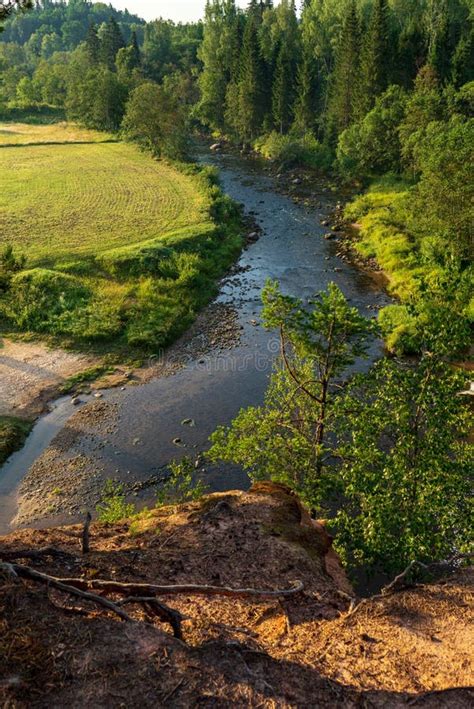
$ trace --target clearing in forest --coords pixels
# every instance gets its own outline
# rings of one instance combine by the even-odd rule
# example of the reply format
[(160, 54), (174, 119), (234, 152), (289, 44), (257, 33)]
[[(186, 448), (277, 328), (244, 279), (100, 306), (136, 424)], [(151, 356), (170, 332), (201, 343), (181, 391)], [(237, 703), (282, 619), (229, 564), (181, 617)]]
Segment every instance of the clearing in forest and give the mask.
[(206, 217), (206, 199), (190, 176), (179, 172), (166, 163), (155, 161), (132, 146), (122, 143), (96, 143), (92, 144), (39, 145), (0, 149), (0, 243), (14, 243), (16, 248), (27, 253), (30, 265), (50, 265), (59, 259), (80, 257), (162, 236), (172, 230), (202, 222)]
[(213, 295), (216, 279), (231, 261), (240, 245), (237, 214), (221, 194), (209, 169), (158, 161), (130, 144), (110, 141), (110, 136), (66, 124), (32, 126), (0, 123), (0, 137), (11, 131), (26, 144), (0, 144), (0, 250), (13, 245), (15, 258), (26, 257), (19, 270), (14, 264), (8, 288), (0, 292), (0, 319), (4, 332), (16, 331), (55, 336), (81, 346), (102, 342), (153, 348), (166, 344), (191, 323), (198, 309)]

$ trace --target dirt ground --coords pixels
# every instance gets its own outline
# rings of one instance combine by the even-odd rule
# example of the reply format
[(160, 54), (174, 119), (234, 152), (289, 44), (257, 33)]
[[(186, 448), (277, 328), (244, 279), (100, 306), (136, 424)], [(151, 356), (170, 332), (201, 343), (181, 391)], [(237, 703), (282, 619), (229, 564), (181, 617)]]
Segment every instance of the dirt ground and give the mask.
[[(472, 573), (466, 569), (433, 584), (414, 587), (362, 605), (355, 613), (347, 614), (352, 591), (323, 527), (311, 520), (297, 499), (279, 487), (265, 484), (246, 492), (218, 493), (189, 504), (153, 510), (140, 519), (107, 526), (96, 523), (90, 528), (91, 551), (83, 556), (80, 551), (81, 526), (40, 530), (24, 530), (0, 539), (0, 561), (18, 561), (45, 573), (88, 581), (89, 587), (101, 579), (139, 583), (170, 584), (209, 584), (234, 588), (288, 589), (299, 580), (304, 590), (294, 595), (272, 598), (197, 594), (187, 591), (167, 593), (157, 598), (182, 614), (182, 640), (173, 637), (170, 627), (138, 603), (128, 603), (129, 623), (94, 604), (46, 586), (0, 572), (0, 656), (0, 705), (15, 709), (22, 707), (255, 707), (274, 709), (281, 707), (472, 707), (474, 698)], [(35, 560), (22, 558), (19, 550), (47, 548), (63, 551), (64, 555), (54, 558), (41, 551)], [(107, 596), (118, 602), (120, 593)]]
[(69, 352), (58, 349), (50, 349), (44, 343), (16, 342), (6, 339), (0, 339), (0, 415), (7, 415), (33, 419), (45, 410), (47, 402), (56, 395), (61, 384), (69, 377), (98, 364), (97, 359), (87, 355)]

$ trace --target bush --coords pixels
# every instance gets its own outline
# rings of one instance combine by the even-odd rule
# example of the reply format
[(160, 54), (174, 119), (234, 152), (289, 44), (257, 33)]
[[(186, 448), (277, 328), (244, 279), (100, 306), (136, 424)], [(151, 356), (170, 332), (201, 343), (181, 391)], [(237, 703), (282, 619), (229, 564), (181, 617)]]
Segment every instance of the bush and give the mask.
[(378, 98), (373, 109), (359, 122), (342, 132), (339, 138), (337, 149), (337, 167), (342, 176), (350, 179), (389, 172), (399, 172), (401, 164), (401, 148), (398, 127), (405, 111), (406, 95), (402, 88), (394, 85), (389, 87), (385, 93)]
[(18, 328), (43, 332), (60, 332), (60, 319), (63, 314), (74, 310), (87, 302), (90, 297), (90, 290), (75, 277), (51, 270), (37, 268), (20, 272), (12, 278), (9, 291), (2, 305), (4, 314), (12, 320)]
[(6, 245), (0, 255), (0, 293), (8, 290), (10, 286), (13, 275), (24, 269), (26, 263), (26, 259), (25, 255), (19, 256), (14, 255), (13, 245)]
[(102, 492), (101, 500), (96, 507), (99, 521), (111, 524), (115, 523), (132, 516), (135, 512), (135, 506), (131, 503), (127, 503), (123, 484), (109, 479), (106, 483)]
[(293, 133), (283, 135), (274, 131), (268, 135), (257, 140), (254, 145), (255, 149), (262, 154), (265, 158), (270, 159), (280, 164), (282, 168), (286, 168), (296, 165), (304, 165), (316, 169), (325, 170), (330, 168), (332, 161), (332, 156), (327, 148), (319, 143), (312, 133), (306, 133), (302, 135), (292, 134)]
[(31, 430), (33, 423), (26, 420), (8, 416), (0, 416), (0, 466), (4, 463), (12, 453), (19, 449), (23, 444)]
[(195, 501), (204, 495), (206, 491), (206, 487), (201, 480), (196, 480), (196, 475), (192, 458), (186, 457), (179, 461), (172, 461), (169, 466), (170, 468), (170, 475), (159, 490), (157, 494), (157, 507), (169, 504), (181, 504), (186, 502)]

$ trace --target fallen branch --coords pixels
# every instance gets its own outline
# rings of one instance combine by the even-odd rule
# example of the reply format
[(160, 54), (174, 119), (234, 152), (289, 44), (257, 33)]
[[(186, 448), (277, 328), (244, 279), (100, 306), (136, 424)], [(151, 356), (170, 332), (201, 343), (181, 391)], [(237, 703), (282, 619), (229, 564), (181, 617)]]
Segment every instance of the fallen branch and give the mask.
[(197, 595), (218, 595), (236, 597), (250, 597), (273, 598), (292, 596), (302, 592), (305, 585), (300, 581), (296, 581), (293, 587), (288, 589), (266, 590), (247, 588), (234, 588), (219, 586), (192, 584), (160, 585), (145, 583), (129, 583), (97, 579), (65, 578), (57, 580), (80, 589), (96, 589), (124, 594), (141, 595), (176, 595), (180, 594)]
[(33, 569), (27, 566), (12, 563), (10, 564), (0, 564), (0, 570), (4, 570), (11, 575), (32, 580), (57, 589), (69, 594), (94, 603), (103, 607), (119, 616), (123, 620), (129, 622), (134, 622), (131, 617), (114, 603), (108, 599), (96, 594), (86, 591), (77, 588), (64, 582), (60, 579), (56, 578)]
[(162, 621), (170, 624), (173, 630), (174, 638), (183, 639), (181, 627), (181, 622), (186, 619), (181, 613), (160, 602), (155, 597), (147, 597), (131, 596), (117, 602), (118, 606), (135, 603), (143, 605), (146, 609)]

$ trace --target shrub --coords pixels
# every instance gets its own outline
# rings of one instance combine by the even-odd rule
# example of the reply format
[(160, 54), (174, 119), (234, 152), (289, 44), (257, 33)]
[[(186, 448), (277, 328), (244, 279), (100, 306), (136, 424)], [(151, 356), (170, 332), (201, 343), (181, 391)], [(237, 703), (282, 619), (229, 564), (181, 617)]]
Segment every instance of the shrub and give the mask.
[(256, 150), (262, 154), (265, 158), (270, 159), (280, 164), (282, 168), (286, 168), (296, 165), (304, 165), (314, 168), (323, 170), (327, 169), (331, 166), (332, 156), (326, 147), (319, 143), (312, 133), (307, 133), (300, 135), (292, 133), (283, 135), (274, 131), (267, 136), (262, 137), (256, 141), (254, 146)]
[(96, 507), (99, 521), (111, 524), (130, 517), (135, 513), (135, 506), (131, 503), (126, 503), (126, 496), (124, 490), (124, 485), (110, 479), (107, 480), (102, 492), (101, 500)]
[(157, 507), (173, 503), (178, 504), (197, 500), (204, 495), (206, 491), (206, 487), (201, 480), (197, 480), (193, 462), (191, 458), (186, 457), (179, 461), (172, 461), (169, 466), (170, 470), (170, 475), (157, 492)]
[(382, 174), (388, 172), (399, 172), (401, 160), (401, 148), (398, 127), (405, 111), (406, 96), (402, 88), (394, 85), (389, 87), (385, 93), (378, 98), (373, 109), (359, 122), (347, 129), (340, 135), (337, 148), (337, 163), (338, 169), (342, 176), (351, 179), (355, 177), (362, 177), (373, 174)]
[(13, 275), (24, 269), (26, 262), (26, 257), (23, 255), (17, 257), (14, 253), (13, 246), (9, 244), (5, 246), (0, 254), (0, 293), (8, 290), (10, 286)]
[(75, 277), (51, 270), (37, 268), (20, 272), (12, 278), (9, 292), (2, 305), (5, 314), (21, 329), (43, 332), (61, 330), (59, 325), (61, 316), (65, 313), (76, 309), (87, 302), (90, 296), (90, 290)]

